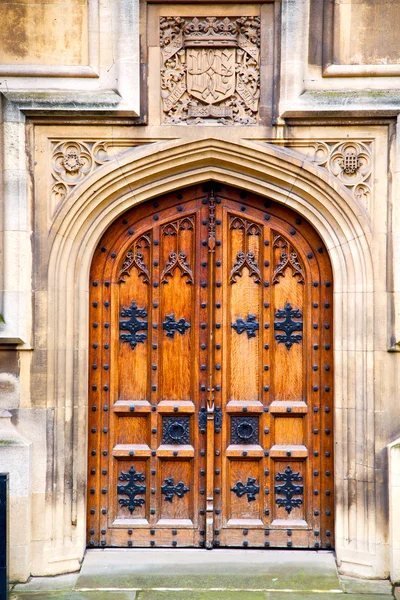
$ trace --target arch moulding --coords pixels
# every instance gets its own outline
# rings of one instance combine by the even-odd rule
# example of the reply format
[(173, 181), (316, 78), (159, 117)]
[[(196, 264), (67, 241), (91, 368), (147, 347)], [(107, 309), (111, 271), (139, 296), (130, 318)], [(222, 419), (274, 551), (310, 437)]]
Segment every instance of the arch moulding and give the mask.
[(54, 573), (55, 560), (59, 571), (76, 570), (85, 550), (86, 458), (87, 454), (88, 302), (89, 269), (95, 248), (104, 231), (122, 213), (137, 204), (170, 191), (212, 179), (253, 192), (289, 206), (310, 222), (324, 240), (332, 262), (334, 278), (335, 436), (335, 498), (336, 552), (342, 572), (371, 577), (386, 576), (386, 547), (377, 526), (383, 515), (382, 484), (375, 479), (376, 452), (374, 437), (367, 434), (374, 431), (374, 382), (373, 271), (369, 240), (369, 221), (364, 211), (333, 176), (289, 151), (259, 142), (243, 141), (239, 144), (213, 139), (185, 143), (175, 140), (138, 147), (100, 168), (83, 182), (58, 210), (50, 234), (50, 253), (48, 267), (48, 407), (55, 411), (54, 445), (48, 458), (49, 480), (45, 519), (51, 533), (43, 549), (45, 562), (36, 574)]

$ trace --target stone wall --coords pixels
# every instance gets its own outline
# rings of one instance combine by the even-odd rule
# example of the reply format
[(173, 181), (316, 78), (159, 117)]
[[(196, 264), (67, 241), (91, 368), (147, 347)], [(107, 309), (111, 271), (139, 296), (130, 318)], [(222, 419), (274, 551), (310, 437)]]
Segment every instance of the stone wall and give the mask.
[[(342, 572), (370, 577), (389, 576), (392, 547), (399, 549), (398, 530), (389, 523), (388, 445), (400, 436), (399, 370), (400, 330), (400, 157), (397, 121), (400, 110), (400, 66), (397, 40), (398, 4), (391, 2), (300, 0), (207, 4), (86, 0), (1, 3), (7, 22), (0, 35), (0, 54), (2, 207), (0, 237), (2, 261), (0, 307), (5, 323), (0, 326), (0, 439), (13, 442), (0, 444), (0, 468), (10, 470), (12, 511), (12, 579), (23, 580), (33, 575), (54, 574), (78, 569), (85, 549), (87, 419), (87, 317), (88, 276), (93, 250), (107, 226), (127, 208), (165, 192), (211, 178), (254, 191), (291, 206), (312, 223), (326, 243), (333, 265), (335, 281), (335, 474), (337, 558)], [(188, 76), (190, 61), (202, 61), (200, 33), (194, 43), (190, 33), (194, 20), (223, 19), (236, 30), (226, 55), (237, 77), (220, 85), (217, 100), (198, 94), (198, 82)], [(178, 40), (171, 46), (168, 29), (172, 24)]]

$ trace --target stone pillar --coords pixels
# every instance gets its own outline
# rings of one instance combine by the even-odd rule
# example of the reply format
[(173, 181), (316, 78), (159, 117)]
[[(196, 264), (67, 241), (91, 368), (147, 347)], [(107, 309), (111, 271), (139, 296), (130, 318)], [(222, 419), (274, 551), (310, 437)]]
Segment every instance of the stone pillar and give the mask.
[(389, 473), (389, 520), (390, 542), (390, 575), (392, 583), (400, 583), (400, 520), (399, 516), (400, 502), (400, 438), (388, 445)]
[(396, 136), (394, 160), (395, 167), (393, 175), (393, 182), (392, 217), (391, 230), (389, 236), (389, 273), (388, 290), (391, 294), (392, 298), (392, 311), (389, 317), (389, 323), (391, 323), (391, 329), (389, 332), (389, 350), (400, 352), (400, 207), (400, 117), (398, 117), (396, 132)]
[(9, 472), (10, 530), (10, 555), (9, 559), (10, 569), (10, 581), (25, 582), (30, 575), (30, 549), (31, 513), (31, 444), (17, 432), (11, 421), (11, 413), (6, 410), (0, 410), (0, 472)]

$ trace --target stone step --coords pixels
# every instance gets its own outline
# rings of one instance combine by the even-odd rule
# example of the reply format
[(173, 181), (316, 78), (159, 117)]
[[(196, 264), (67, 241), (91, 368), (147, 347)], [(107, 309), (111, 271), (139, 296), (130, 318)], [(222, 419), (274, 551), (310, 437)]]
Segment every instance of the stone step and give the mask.
[(246, 590), (257, 592), (278, 590), (297, 591), (329, 591), (334, 593), (342, 591), (333, 553), (325, 551), (290, 551), (236, 550), (164, 549), (107, 549), (87, 551), (75, 588), (77, 590), (160, 590), (164, 589), (188, 591), (213, 589), (219, 593), (226, 590)]

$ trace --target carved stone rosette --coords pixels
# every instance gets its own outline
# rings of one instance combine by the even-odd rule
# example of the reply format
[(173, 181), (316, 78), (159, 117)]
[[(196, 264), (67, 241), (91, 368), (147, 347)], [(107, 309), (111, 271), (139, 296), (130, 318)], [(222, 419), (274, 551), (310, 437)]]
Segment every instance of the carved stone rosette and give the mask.
[(79, 183), (96, 169), (112, 159), (117, 155), (129, 148), (135, 145), (131, 142), (119, 141), (117, 143), (105, 141), (86, 141), (64, 140), (64, 141), (52, 141), (52, 165), (51, 172), (52, 184), (51, 191), (52, 209), (54, 210), (72, 191)]
[(202, 18), (160, 17), (160, 42), (162, 59), (161, 72), (161, 85), (162, 107), (165, 124), (205, 124), (242, 125), (257, 124), (260, 89), (260, 16), (248, 17), (212, 17)]

